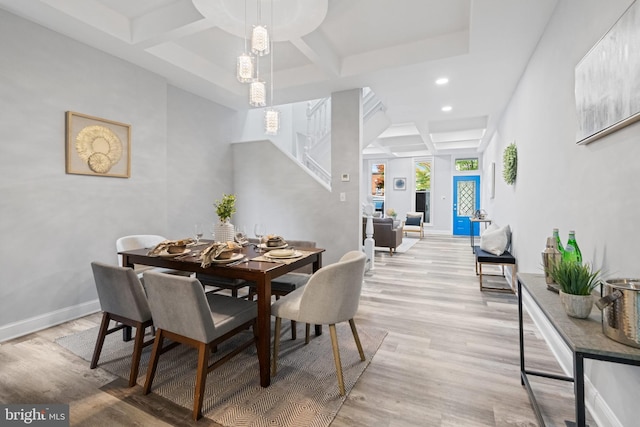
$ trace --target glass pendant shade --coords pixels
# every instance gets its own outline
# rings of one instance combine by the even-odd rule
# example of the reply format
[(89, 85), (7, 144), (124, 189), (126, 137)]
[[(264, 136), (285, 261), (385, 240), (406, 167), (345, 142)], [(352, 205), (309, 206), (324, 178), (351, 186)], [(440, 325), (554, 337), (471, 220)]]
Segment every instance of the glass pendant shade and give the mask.
[(269, 35), (266, 27), (261, 25), (257, 25), (253, 27), (251, 42), (251, 49), (253, 54), (260, 56), (264, 56), (270, 54), (270, 46)]
[(248, 83), (252, 81), (255, 77), (255, 64), (254, 59), (250, 54), (244, 53), (237, 57), (237, 79), (242, 83)]
[(250, 89), (250, 97), (249, 102), (251, 106), (257, 107), (266, 106), (266, 93), (265, 82), (260, 80), (256, 80), (251, 82)]
[(265, 109), (264, 125), (265, 123), (265, 133), (268, 135), (277, 135), (279, 128), (280, 124), (279, 119), (279, 111), (272, 108)]

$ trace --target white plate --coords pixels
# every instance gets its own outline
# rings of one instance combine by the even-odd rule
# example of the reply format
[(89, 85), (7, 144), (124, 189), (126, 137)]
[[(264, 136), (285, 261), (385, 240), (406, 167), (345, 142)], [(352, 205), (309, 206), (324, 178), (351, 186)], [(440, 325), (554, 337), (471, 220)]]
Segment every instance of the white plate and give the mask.
[(269, 250), (267, 251), (278, 249), (283, 249), (287, 247), (288, 247), (288, 243), (283, 244), (285, 245), (277, 246), (267, 246), (266, 243), (262, 243), (261, 245), (260, 243), (260, 248), (264, 250)]
[(219, 263), (221, 264), (233, 262), (243, 258), (245, 254), (239, 253), (234, 253), (231, 258), (225, 259), (212, 259), (213, 264), (214, 263)]
[(265, 257), (275, 259), (286, 259), (297, 258), (302, 256), (302, 253), (295, 251), (292, 253), (282, 254), (278, 254), (278, 252), (276, 251), (272, 251), (270, 252), (265, 254)]
[(165, 250), (158, 254), (158, 256), (165, 258), (171, 258), (182, 255), (185, 255), (191, 252), (191, 250), (189, 249), (185, 249), (183, 252), (179, 253), (169, 253)]

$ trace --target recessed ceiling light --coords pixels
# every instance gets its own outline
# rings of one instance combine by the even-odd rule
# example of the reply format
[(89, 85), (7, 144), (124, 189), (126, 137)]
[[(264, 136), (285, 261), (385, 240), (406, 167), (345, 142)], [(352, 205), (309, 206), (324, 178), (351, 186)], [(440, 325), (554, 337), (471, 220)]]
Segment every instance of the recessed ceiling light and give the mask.
[(452, 110), (452, 106), (446, 105), (448, 106), (443, 106), (441, 109), (441, 111), (446, 112), (450, 112)]
[(445, 77), (440, 77), (442, 78), (439, 78), (434, 82), (438, 85), (444, 85), (448, 83), (449, 81), (449, 79)]

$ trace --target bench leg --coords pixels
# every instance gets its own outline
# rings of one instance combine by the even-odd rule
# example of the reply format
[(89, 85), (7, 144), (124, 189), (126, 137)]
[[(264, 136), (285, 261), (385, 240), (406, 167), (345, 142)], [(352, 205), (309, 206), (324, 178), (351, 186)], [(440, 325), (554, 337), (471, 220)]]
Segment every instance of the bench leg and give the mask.
[[(482, 267), (483, 263), (478, 262), (477, 267), (479, 272), (479, 276), (480, 290), (482, 291), (486, 290), (498, 292), (504, 292), (515, 293), (513, 286), (509, 284), (509, 288), (505, 288), (485, 287), (482, 280), (483, 273), (482, 272)], [(512, 269), (512, 284), (515, 283), (516, 277), (516, 264), (509, 264)], [(503, 273), (501, 277), (505, 277), (504, 272), (504, 268), (505, 264), (499, 264), (501, 268)], [(489, 275), (500, 276), (499, 274), (497, 275), (491, 274)], [(496, 263), (490, 263), (495, 264)]]

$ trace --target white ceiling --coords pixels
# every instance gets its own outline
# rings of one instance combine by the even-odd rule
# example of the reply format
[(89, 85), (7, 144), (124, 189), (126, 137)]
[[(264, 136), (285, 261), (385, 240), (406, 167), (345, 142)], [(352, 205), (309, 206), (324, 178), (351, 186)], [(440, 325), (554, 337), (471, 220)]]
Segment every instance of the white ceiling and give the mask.
[[(358, 87), (370, 87), (385, 106), (390, 127), (377, 137), (365, 151), (368, 156), (409, 156), (476, 151), (484, 149), (556, 5), (556, 0), (262, 0), (261, 13), (263, 22), (270, 27), (273, 6), (274, 62), (274, 101), (280, 104), (327, 97), (333, 92)], [(235, 59), (244, 50), (245, 4), (244, 0), (0, 0), (1, 8), (162, 75), (172, 84), (237, 110), (247, 109), (248, 87), (235, 79)], [(257, 0), (246, 0), (249, 24), (255, 22)], [(434, 80), (443, 76), (449, 77), (449, 84), (438, 86)], [(445, 104), (453, 107), (450, 112), (440, 111)]]

